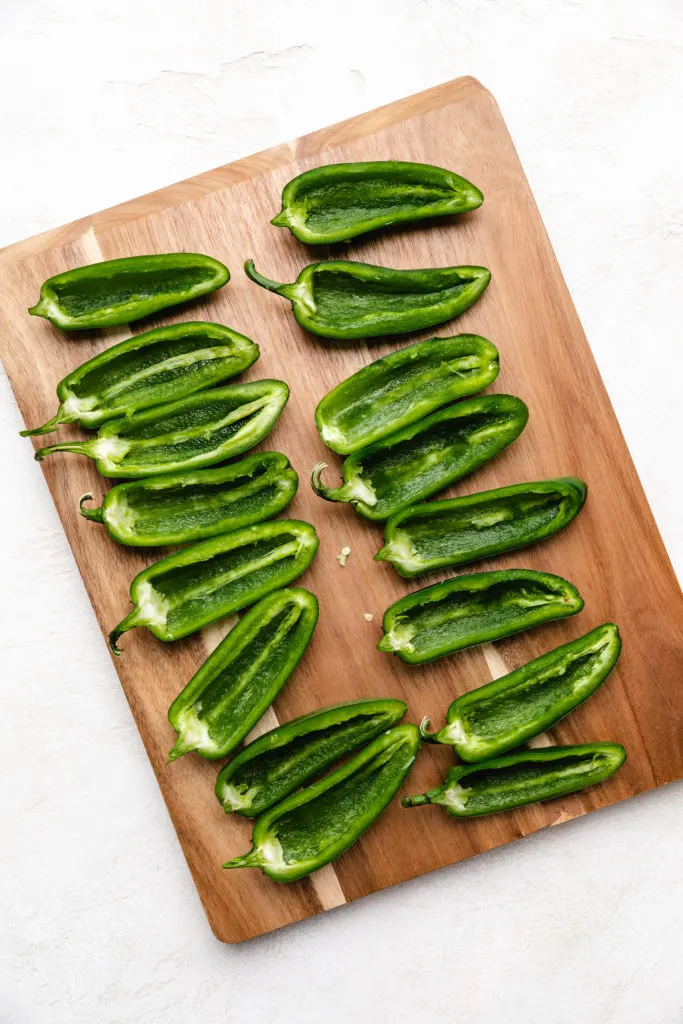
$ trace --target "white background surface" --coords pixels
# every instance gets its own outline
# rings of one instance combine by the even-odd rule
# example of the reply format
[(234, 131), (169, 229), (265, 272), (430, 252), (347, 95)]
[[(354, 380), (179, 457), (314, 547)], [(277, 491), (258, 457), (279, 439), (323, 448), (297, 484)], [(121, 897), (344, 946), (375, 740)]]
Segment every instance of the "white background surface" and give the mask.
[[(524, 1024), (679, 1024), (683, 1021), (682, 920), (683, 787), (677, 784), (239, 947), (222, 946), (212, 937), (39, 469), (33, 460), (5, 377), (0, 378), (0, 546), (3, 737), (0, 746), (0, 1024), (86, 1024), (272, 1022), (452, 1022)], [(683, 29), (680, 0), (347, 0), (343, 3), (302, 0), (116, 0), (0, 0), (0, 244), (4, 244), (462, 74), (474, 74), (495, 93), (511, 130), (676, 569), (683, 571), (680, 392), (683, 367), (681, 340)]]

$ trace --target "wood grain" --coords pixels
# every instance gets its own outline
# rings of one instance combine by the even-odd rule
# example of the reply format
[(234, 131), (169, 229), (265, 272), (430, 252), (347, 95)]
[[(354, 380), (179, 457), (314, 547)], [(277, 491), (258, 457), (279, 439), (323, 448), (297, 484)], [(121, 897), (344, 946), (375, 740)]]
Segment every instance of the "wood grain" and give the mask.
[[(2, 357), (25, 421), (35, 426), (54, 412), (56, 380), (125, 333), (105, 332), (68, 337), (26, 314), (46, 276), (95, 259), (183, 249), (206, 252), (226, 262), (234, 275), (228, 286), (184, 316), (222, 321), (259, 341), (263, 355), (244, 377), (280, 377), (291, 383), (292, 398), (278, 426), (260, 447), (287, 452), (302, 480), (289, 514), (314, 522), (321, 536), (320, 554), (300, 582), (318, 594), (322, 615), (311, 648), (259, 731), (316, 707), (352, 698), (391, 695), (406, 699), (414, 722), (427, 713), (438, 724), (452, 698), (610, 619), (621, 626), (625, 650), (614, 676), (595, 697), (552, 731), (552, 742), (620, 741), (630, 753), (624, 769), (608, 783), (577, 796), (478, 821), (454, 823), (436, 808), (405, 811), (397, 800), (379, 822), (336, 865), (294, 885), (278, 886), (256, 871), (222, 872), (221, 862), (249, 848), (249, 824), (223, 815), (212, 792), (217, 767), (192, 755), (166, 765), (173, 734), (166, 718), (167, 706), (225, 632), (226, 622), (174, 645), (163, 645), (142, 630), (126, 635), (116, 667), (212, 927), (222, 941), (241, 941), (678, 778), (683, 774), (682, 691), (683, 599), (503, 120), (492, 97), (473, 79), (461, 79), (0, 251), (0, 312)], [(348, 507), (327, 505), (311, 494), (306, 475), (323, 456), (336, 468), (340, 461), (325, 451), (313, 427), (313, 409), (324, 393), (349, 374), (402, 342), (341, 344), (312, 338), (297, 326), (285, 302), (254, 287), (240, 271), (244, 259), (252, 256), (263, 273), (288, 281), (315, 255), (267, 222), (278, 209), (281, 186), (294, 175), (323, 161), (407, 158), (451, 167), (478, 183), (487, 197), (482, 209), (463, 218), (368, 238), (347, 250), (354, 258), (403, 268), (468, 263), (488, 265), (494, 279), (484, 298), (455, 323), (420, 336), (471, 331), (488, 336), (500, 349), (502, 370), (493, 390), (521, 395), (530, 407), (530, 425), (517, 443), (453, 492), (458, 493), (558, 475), (580, 474), (590, 485), (586, 509), (564, 533), (528, 551), (495, 559), (488, 567), (522, 566), (560, 573), (577, 584), (587, 603), (582, 615), (421, 668), (410, 667), (375, 650), (385, 606), (414, 587), (371, 556), (381, 544), (381, 529), (359, 520)], [(128, 611), (128, 580), (158, 555), (116, 547), (104, 530), (78, 517), (77, 498), (90, 489), (97, 497), (107, 486), (87, 459), (57, 455), (41, 464), (104, 634)], [(422, 752), (406, 788), (413, 793), (436, 783), (449, 763), (448, 750), (429, 748)], [(184, 318), (182, 312), (131, 327), (135, 332)], [(334, 557), (347, 543), (352, 553), (343, 569)], [(79, 434), (67, 427), (59, 439)]]

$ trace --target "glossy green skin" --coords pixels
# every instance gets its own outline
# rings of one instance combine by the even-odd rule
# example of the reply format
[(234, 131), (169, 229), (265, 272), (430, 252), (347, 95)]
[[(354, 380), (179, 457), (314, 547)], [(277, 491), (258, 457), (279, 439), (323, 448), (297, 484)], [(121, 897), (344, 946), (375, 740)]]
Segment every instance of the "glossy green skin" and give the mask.
[(528, 421), (528, 410), (520, 398), (497, 394), (464, 400), (429, 416), (348, 457), (343, 466), (344, 485), (338, 488), (329, 488), (322, 483), (321, 475), (327, 464), (318, 464), (313, 470), (311, 482), (316, 493), (326, 500), (351, 503), (359, 514), (371, 520), (381, 521), (445, 488), (469, 474), (499, 453), (520, 435)]
[(245, 272), (253, 282), (290, 300), (295, 318), (302, 327), (319, 336), (344, 340), (400, 334), (432, 327), (460, 315), (476, 301), (488, 285), (491, 275), (487, 268), (467, 266), (413, 270), (396, 270), (353, 261), (332, 261), (310, 264), (302, 270), (294, 284), (278, 284), (257, 272), (252, 260), (245, 262)]
[(512, 569), (477, 574), (463, 575), (412, 593), (396, 602), (385, 611), (383, 619), (384, 636), (378, 645), (379, 650), (396, 654), (408, 664), (421, 664), (468, 647), (497, 640), (548, 621), (573, 615), (583, 608), (583, 600), (574, 586), (559, 576), (527, 569)]
[(353, 702), (321, 710), (302, 716), (267, 733), (250, 744), (222, 769), (218, 777), (215, 789), (217, 797), (226, 813), (236, 812), (247, 817), (256, 816), (273, 806), (346, 755), (396, 724), (408, 710), (406, 704), (399, 700), (380, 699)]
[(297, 491), (298, 478), (285, 455), (273, 452), (254, 454), (224, 467), (162, 475), (116, 485), (107, 492), (100, 508), (85, 508), (83, 502), (93, 496), (87, 493), (80, 499), (80, 512), (86, 519), (104, 524), (113, 539), (128, 546), (148, 547), (181, 544), (233, 531), (273, 517), (290, 503)]
[(553, 799), (578, 791), (606, 780), (619, 769), (626, 759), (626, 752), (621, 745), (613, 743), (595, 743), (582, 745), (557, 747), (521, 751), (474, 765), (453, 767), (441, 786), (422, 795), (404, 797), (402, 806), (409, 807), (430, 803), (442, 806), (450, 815), (459, 818), (473, 817), (513, 809), (527, 804)]
[(561, 478), (554, 480), (514, 485), (447, 500), (434, 502), (405, 509), (390, 518), (385, 527), (385, 546), (375, 555), (375, 559), (390, 562), (401, 576), (412, 578), (429, 571), (463, 565), (471, 562), (528, 546), (554, 535), (570, 523), (584, 506), (587, 490), (586, 483), (576, 478)]
[(42, 284), (39, 303), (28, 310), (30, 314), (48, 319), (53, 325), (66, 331), (92, 329), (126, 324), (164, 309), (209, 294), (227, 283), (230, 276), (228, 269), (218, 261), (203, 254), (171, 253), (172, 254), (138, 256), (102, 262), (80, 267), (49, 278)]
[(304, 172), (290, 181), (283, 190), (281, 211), (270, 223), (276, 226), (289, 228), (294, 237), (305, 244), (318, 245), (341, 242), (362, 234), (392, 225), (407, 223), (439, 216), (462, 213), (478, 208), (483, 202), (483, 195), (473, 184), (453, 172), (431, 165), (400, 161), (374, 161), (367, 162), (330, 164)]
[(279, 520), (259, 524), (200, 542), (156, 562), (137, 575), (131, 583), (130, 596), (135, 607), (110, 634), (109, 641), (113, 653), (118, 654), (117, 640), (125, 631), (144, 625), (160, 640), (173, 641), (193, 633), (217, 620), (251, 605), (269, 593), (290, 583), (305, 571), (317, 551), (318, 539), (314, 526), (295, 520)]
[(234, 750), (270, 706), (293, 672), (307, 647), (318, 619), (318, 600), (305, 589), (283, 589), (267, 595), (249, 610), (212, 653), (171, 705), (167, 716), (178, 736), (167, 760), (172, 761), (193, 750), (205, 758), (213, 759), (226, 756)]
[(452, 338), (426, 340), (399, 350), (373, 362), (342, 382), (324, 397), (318, 405), (315, 414), (317, 428), (321, 438), (328, 448), (340, 454), (351, 454), (415, 423), (444, 405), (482, 390), (496, 379), (499, 369), (497, 349), (484, 338), (474, 335), (460, 335)]
[(420, 744), (420, 731), (411, 723), (394, 727), (378, 737), (342, 766), (311, 785), (296, 792), (256, 819), (252, 836), (253, 849), (249, 853), (226, 862), (225, 868), (258, 867), (269, 877), (279, 882), (295, 881), (333, 861), (348, 849), (369, 827), (392, 800), (414, 763)]
[(60, 381), (56, 389), (60, 404), (57, 414), (40, 427), (20, 432), (22, 436), (40, 435), (55, 430), (61, 424), (76, 422), (86, 428), (95, 429), (106, 420), (170, 401), (178, 400), (240, 374), (258, 359), (260, 349), (252, 340), (222, 325), (205, 322), (193, 322), (159, 328), (133, 337), (111, 347), (83, 364)]
[(289, 388), (283, 381), (261, 380), (211, 389), (196, 395), (107, 422), (100, 428), (96, 438), (82, 442), (62, 442), (36, 451), (35, 457), (38, 461), (55, 452), (68, 452), (85, 455), (95, 461), (100, 475), (113, 478), (138, 478), (210, 466), (241, 454), (262, 440), (274, 426), (289, 398)]
[(423, 721), (421, 730), (424, 740), (452, 745), (458, 756), (464, 761), (475, 762), (495, 757), (522, 744), (548, 729), (595, 693), (612, 671), (620, 655), (621, 642), (617, 626), (607, 622), (578, 639), (565, 644), (526, 664), (509, 674), (456, 698), (448, 710), (446, 726), (433, 735), (427, 734), (428, 718)]

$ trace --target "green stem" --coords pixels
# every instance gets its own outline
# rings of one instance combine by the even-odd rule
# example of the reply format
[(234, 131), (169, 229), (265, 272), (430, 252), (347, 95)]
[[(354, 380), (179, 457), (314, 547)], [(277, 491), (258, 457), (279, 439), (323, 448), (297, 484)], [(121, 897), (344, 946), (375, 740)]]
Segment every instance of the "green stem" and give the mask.
[(58, 411), (54, 416), (41, 426), (31, 429), (26, 429), (19, 432), (21, 437), (41, 435), (48, 433), (53, 431), (63, 424), (71, 422), (74, 422), (75, 417), (64, 417), (62, 407)]
[(119, 656), (121, 652), (117, 644), (117, 640), (122, 634), (135, 627), (145, 624), (136, 606), (109, 634), (109, 643), (110, 649), (114, 655)]
[(287, 210), (283, 209), (270, 221), (271, 225), (281, 227), (279, 226), (288, 227), (289, 225), (289, 215)]
[(38, 461), (42, 461), (46, 456), (56, 452), (62, 451), (85, 455), (92, 458), (91, 451), (92, 442), (63, 442), (40, 449), (35, 452), (34, 458)]
[(259, 273), (256, 269), (253, 260), (249, 259), (244, 263), (244, 270), (249, 279), (264, 288), (275, 293), (286, 296), (286, 290), (290, 288), (290, 285), (282, 284), (276, 282)]
[(29, 314), (35, 316), (39, 316), (47, 318), (47, 311), (50, 305), (42, 297), (37, 304), (28, 309)]
[(182, 735), (178, 735), (175, 743), (168, 755), (167, 762), (169, 764), (187, 753), (193, 752), (197, 747), (193, 745), (187, 745), (187, 741)]
[(226, 869), (249, 867), (260, 867), (262, 863), (261, 855), (258, 849), (254, 848), (246, 854), (233, 858), (221, 866)]
[(407, 796), (403, 797), (402, 802), (402, 806), (407, 807), (413, 807), (428, 804), (430, 801), (427, 794), (419, 794), (421, 795)]
[(316, 494), (325, 500), (333, 502), (341, 501), (345, 500), (342, 494), (345, 488), (329, 488), (323, 484), (321, 479), (322, 473), (329, 465), (325, 462), (319, 462), (313, 469), (311, 475), (311, 484), (312, 488)]
[(439, 733), (438, 731), (430, 733), (428, 730), (431, 724), (429, 717), (424, 717), (420, 724), (419, 729), (423, 740), (429, 743), (437, 744), (440, 742), (437, 738)]
[(81, 515), (88, 520), (99, 523), (104, 523), (103, 511), (102, 507), (91, 509), (85, 508), (83, 503), (88, 500), (92, 500), (93, 496), (91, 492), (83, 494), (79, 500), (79, 510)]

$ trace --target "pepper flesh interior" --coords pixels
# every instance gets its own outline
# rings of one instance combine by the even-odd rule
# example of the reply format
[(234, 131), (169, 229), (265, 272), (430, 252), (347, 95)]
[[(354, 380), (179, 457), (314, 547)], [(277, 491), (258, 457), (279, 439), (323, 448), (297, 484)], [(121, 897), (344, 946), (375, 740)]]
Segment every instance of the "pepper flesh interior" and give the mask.
[(108, 492), (101, 510), (81, 509), (83, 516), (104, 522), (119, 542), (141, 546), (181, 543), (240, 528), (270, 517), (280, 511), (292, 500), (297, 488), (297, 476), (286, 457), (277, 453), (262, 453), (242, 460), (228, 467), (144, 478), (139, 481), (117, 485)]
[(498, 371), (498, 352), (486, 339), (473, 335), (462, 335), (453, 338), (433, 339), (407, 347), (376, 361), (345, 380), (322, 399), (316, 410), (316, 421), (321, 438), (334, 451), (344, 454), (354, 452), (416, 421), (457, 398), (466, 396), (483, 389), (496, 378)]
[(202, 283), (206, 278), (206, 270), (202, 267), (188, 267), (174, 269), (146, 270), (143, 277), (139, 271), (119, 269), (113, 277), (92, 277), (82, 281), (76, 280), (56, 282), (52, 286), (61, 306), (69, 316), (78, 317), (92, 310), (124, 304), (132, 300), (147, 299), (170, 293), (181, 293)]
[(250, 744), (220, 773), (216, 785), (216, 793), (226, 812), (235, 811), (250, 817), (262, 813), (345, 755), (396, 723), (405, 714), (406, 704), (396, 700), (373, 701), (369, 700), (321, 710), (281, 726)]
[(580, 480), (560, 480), (530, 484), (522, 484), (408, 509), (398, 514), (386, 524), (387, 543), (375, 557), (379, 560), (390, 560), (401, 574), (412, 576), (432, 569), (463, 564), (490, 555), (520, 548), (549, 536), (569, 523), (582, 507), (586, 491), (585, 485)]
[(574, 614), (583, 607), (583, 602), (573, 586), (561, 578), (528, 570), (508, 570), (461, 577), (423, 589), (398, 601), (384, 613), (385, 634), (378, 645), (379, 650), (398, 653), (404, 660), (418, 663), (431, 660), (466, 647), (503, 637), (549, 620)]

